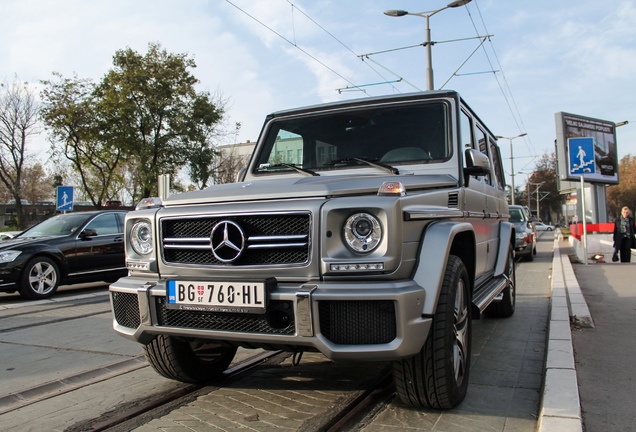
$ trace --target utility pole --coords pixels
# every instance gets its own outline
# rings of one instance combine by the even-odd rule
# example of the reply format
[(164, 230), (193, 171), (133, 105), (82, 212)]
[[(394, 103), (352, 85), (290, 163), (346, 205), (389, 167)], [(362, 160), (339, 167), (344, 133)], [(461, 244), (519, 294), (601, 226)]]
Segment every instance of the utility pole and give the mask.
[[(536, 205), (537, 219), (540, 220), (540, 198), (539, 189), (541, 185), (545, 183), (545, 182), (536, 183), (532, 183), (528, 182), (528, 185), (532, 185), (536, 186), (535, 192), (536, 194)], [(529, 197), (528, 202), (530, 205), (530, 199)]]

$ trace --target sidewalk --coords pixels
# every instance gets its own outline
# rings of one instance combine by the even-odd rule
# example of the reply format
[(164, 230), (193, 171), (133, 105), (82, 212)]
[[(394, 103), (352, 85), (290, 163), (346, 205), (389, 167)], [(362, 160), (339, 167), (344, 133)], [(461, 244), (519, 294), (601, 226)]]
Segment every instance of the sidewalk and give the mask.
[(569, 256), (575, 254), (571, 246), (558, 231), (555, 239), (552, 272), (552, 292), (545, 379), (540, 413), (538, 430), (544, 432), (570, 432), (612, 430), (633, 430), (633, 421), (636, 405), (632, 400), (636, 391), (633, 362), (636, 357), (636, 344), (631, 331), (636, 308), (636, 296), (632, 288), (636, 274), (636, 264), (605, 263), (571, 264)]

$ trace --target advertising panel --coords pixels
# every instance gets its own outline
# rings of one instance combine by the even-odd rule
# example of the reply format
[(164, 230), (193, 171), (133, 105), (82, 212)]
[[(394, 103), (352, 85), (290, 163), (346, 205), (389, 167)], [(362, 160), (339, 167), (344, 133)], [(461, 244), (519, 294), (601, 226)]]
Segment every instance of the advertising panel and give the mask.
[[(557, 140), (556, 145), (559, 175), (559, 181), (579, 181), (581, 174), (586, 182), (608, 184), (615, 184), (619, 183), (618, 174), (618, 160), (615, 130), (615, 123), (609, 121), (560, 112), (556, 116)], [(589, 143), (586, 162), (589, 166), (581, 167), (583, 151), (581, 149), (581, 144), (585, 149)], [(590, 148), (593, 148), (594, 161), (591, 160)]]

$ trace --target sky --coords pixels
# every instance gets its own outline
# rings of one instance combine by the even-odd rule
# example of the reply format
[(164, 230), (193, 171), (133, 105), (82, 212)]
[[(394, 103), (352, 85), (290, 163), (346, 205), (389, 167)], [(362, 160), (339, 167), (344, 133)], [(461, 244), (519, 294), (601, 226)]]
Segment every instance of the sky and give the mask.
[[(145, 55), (149, 43), (158, 43), (170, 53), (188, 54), (198, 66), (190, 72), (200, 81), (197, 88), (227, 99), (227, 124), (242, 123), (239, 135), (225, 138), (233, 142), (256, 141), (266, 114), (279, 110), (347, 99), (426, 90), (426, 49), (421, 45), (425, 40), (426, 19), (422, 16), (389, 17), (382, 13), (390, 8), (425, 14), (446, 7), (446, 0), (94, 0), (0, 0), (0, 82), (25, 81), (39, 92), (42, 80), (51, 79), (53, 72), (99, 82), (111, 68), (114, 52), (128, 48)], [(473, 0), (465, 6), (445, 9), (430, 17), (432, 64), (435, 88), (457, 90), (495, 135), (513, 137), (526, 132), (526, 136), (512, 140), (516, 186), (524, 184), (540, 155), (554, 152), (555, 112), (564, 112), (628, 124), (617, 129), (618, 156), (636, 155), (636, 3), (632, 0), (533, 0)], [(511, 164), (510, 140), (500, 140), (504, 165), (510, 185)], [(45, 159), (48, 147), (45, 131), (28, 146)]]

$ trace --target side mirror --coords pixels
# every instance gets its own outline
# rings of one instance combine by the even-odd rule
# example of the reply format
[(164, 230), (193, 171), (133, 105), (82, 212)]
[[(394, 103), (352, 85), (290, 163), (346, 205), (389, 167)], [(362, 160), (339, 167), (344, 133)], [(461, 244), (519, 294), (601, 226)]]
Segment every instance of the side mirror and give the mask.
[(490, 174), (491, 171), (489, 158), (484, 154), (476, 150), (472, 149), (466, 149), (465, 151), (466, 167), (464, 167), (463, 171), (465, 179), (465, 185), (468, 186), (470, 176), (484, 176)]
[(240, 168), (236, 176), (236, 182), (242, 182), (244, 179), (246, 174), (247, 168), (243, 167), (244, 168)]
[(98, 235), (96, 230), (92, 229), (86, 228), (79, 234), (79, 238), (82, 239), (87, 239), (91, 237), (95, 237)]

